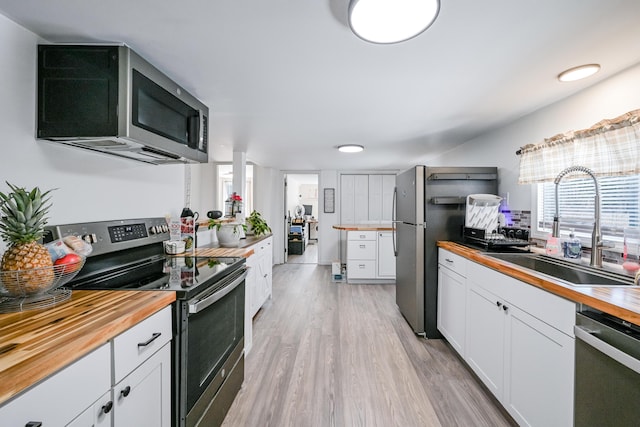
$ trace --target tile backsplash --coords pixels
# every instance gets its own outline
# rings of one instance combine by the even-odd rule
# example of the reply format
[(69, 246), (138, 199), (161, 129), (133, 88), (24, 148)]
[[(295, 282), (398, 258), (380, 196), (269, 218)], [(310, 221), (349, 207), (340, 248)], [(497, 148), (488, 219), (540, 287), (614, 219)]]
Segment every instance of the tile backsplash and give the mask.
[(504, 226), (512, 227), (516, 227), (530, 229), (531, 227), (531, 211), (527, 210), (502, 210), (501, 213), (504, 214), (506, 222)]

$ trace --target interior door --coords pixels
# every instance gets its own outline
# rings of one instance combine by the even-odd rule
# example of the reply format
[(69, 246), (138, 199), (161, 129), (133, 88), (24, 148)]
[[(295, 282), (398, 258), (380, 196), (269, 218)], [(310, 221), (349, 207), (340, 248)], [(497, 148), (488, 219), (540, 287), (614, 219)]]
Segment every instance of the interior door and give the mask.
[(286, 265), (288, 258), (288, 237), (289, 233), (290, 221), (289, 214), (287, 208), (287, 188), (288, 186), (287, 181), (287, 177), (288, 176), (284, 175), (283, 184), (283, 195), (284, 193), (283, 202), (284, 202), (283, 207), (283, 211), (284, 213), (283, 218), (284, 222), (283, 227), (284, 232), (282, 238), (283, 238), (284, 256), (284, 262)]

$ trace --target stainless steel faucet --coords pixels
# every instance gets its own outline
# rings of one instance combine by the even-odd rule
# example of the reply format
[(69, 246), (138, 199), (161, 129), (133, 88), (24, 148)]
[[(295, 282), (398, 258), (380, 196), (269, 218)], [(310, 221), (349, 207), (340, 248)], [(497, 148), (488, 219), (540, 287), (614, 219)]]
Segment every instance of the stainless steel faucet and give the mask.
[(594, 214), (594, 225), (591, 238), (591, 251), (590, 266), (597, 267), (602, 267), (602, 252), (603, 244), (600, 226), (600, 190), (598, 181), (593, 171), (583, 166), (572, 166), (565, 169), (558, 174), (554, 181), (555, 187), (555, 214), (553, 222), (552, 236), (557, 238), (560, 237), (559, 218), (558, 187), (563, 177), (568, 174), (574, 172), (582, 172), (587, 174), (593, 179), (595, 187)]

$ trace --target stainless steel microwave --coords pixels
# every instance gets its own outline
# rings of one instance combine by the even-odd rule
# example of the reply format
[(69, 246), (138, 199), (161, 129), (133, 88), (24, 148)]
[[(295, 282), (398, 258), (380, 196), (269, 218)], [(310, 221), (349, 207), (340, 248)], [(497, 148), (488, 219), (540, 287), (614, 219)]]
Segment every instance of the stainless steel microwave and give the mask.
[(181, 163), (206, 163), (208, 159), (208, 107), (125, 45), (91, 45), (47, 44), (38, 46), (37, 138), (154, 164)]

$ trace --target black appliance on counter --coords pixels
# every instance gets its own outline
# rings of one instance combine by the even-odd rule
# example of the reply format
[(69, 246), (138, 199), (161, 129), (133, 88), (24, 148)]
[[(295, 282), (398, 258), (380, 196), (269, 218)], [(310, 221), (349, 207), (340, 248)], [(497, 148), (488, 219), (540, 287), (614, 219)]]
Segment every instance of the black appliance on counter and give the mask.
[(164, 218), (147, 218), (61, 225), (48, 227), (47, 242), (70, 235), (78, 236), (91, 244), (93, 249), (83, 268), (67, 286), (75, 290), (127, 290), (176, 291), (177, 299), (173, 306), (172, 417), (174, 426), (215, 426), (221, 424), (244, 379), (244, 325), (246, 265), (244, 257), (197, 257), (186, 254), (170, 256), (164, 254), (163, 241), (169, 239), (169, 229)]
[(488, 233), (483, 229), (464, 227), (463, 232), (463, 238), (464, 242), (484, 250), (496, 252), (516, 252), (526, 250), (530, 246), (528, 229), (512, 227), (503, 227), (498, 229), (494, 232)]

